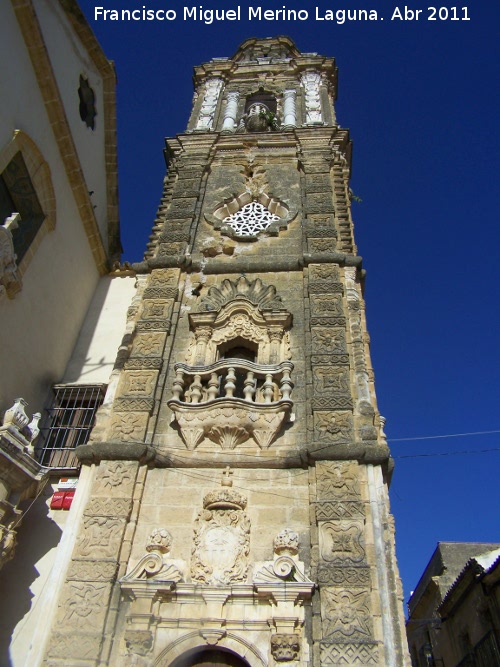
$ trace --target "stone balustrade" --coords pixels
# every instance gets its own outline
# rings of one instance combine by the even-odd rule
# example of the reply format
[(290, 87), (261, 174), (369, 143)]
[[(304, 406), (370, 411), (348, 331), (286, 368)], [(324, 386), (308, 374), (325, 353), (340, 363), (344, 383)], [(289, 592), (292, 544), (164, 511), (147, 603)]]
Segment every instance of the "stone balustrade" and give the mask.
[(274, 365), (264, 365), (238, 359), (223, 359), (207, 366), (191, 366), (181, 363), (175, 365), (176, 376), (173, 386), (173, 393), (174, 399), (190, 404), (197, 404), (220, 399), (241, 399), (250, 403), (262, 403), (269, 404), (282, 400), (290, 400), (292, 388), (291, 375), (293, 364), (287, 361)]
[(267, 449), (278, 435), (281, 425), (285, 419), (291, 419), (292, 401), (290, 397), (293, 385), (291, 379), (292, 363), (288, 361), (273, 365), (259, 364), (239, 359), (222, 359), (208, 366), (190, 366), (181, 362), (175, 365), (176, 376), (173, 385), (173, 397), (167, 403), (173, 413), (173, 419), (178, 423), (182, 437), (188, 449), (193, 450), (202, 443), (210, 441), (219, 445), (224, 449), (233, 449), (251, 439), (262, 449)]

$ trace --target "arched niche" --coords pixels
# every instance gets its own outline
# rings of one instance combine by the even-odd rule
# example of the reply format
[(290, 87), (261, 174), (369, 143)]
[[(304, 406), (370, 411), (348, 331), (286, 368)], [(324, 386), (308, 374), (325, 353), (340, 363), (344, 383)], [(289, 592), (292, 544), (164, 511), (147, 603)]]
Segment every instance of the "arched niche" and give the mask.
[[(267, 449), (278, 435), (283, 421), (289, 421), (293, 404), (291, 397), (293, 364), (290, 360), (290, 346), (288, 330), (293, 317), (284, 307), (273, 286), (265, 286), (259, 278), (249, 282), (245, 275), (235, 280), (224, 279), (220, 285), (211, 287), (201, 304), (199, 312), (189, 314), (192, 335), (185, 358), (187, 363), (177, 362), (174, 366), (176, 376), (173, 383), (173, 397), (166, 402), (173, 413), (187, 448), (192, 450), (208, 439), (226, 449), (231, 450), (252, 438), (260, 449)], [(220, 410), (224, 411), (225, 425), (221, 436)]]
[[(269, 288), (265, 289), (260, 281), (251, 283), (245, 278), (240, 278), (237, 282), (225, 280), (220, 288), (211, 288), (207, 300), (211, 309), (214, 301), (221, 304), (218, 309), (189, 314), (189, 319), (194, 338), (185, 359), (189, 364), (202, 365), (211, 364), (224, 356), (227, 350), (238, 345), (254, 352), (256, 364), (275, 364), (290, 358), (288, 332), (293, 316), (281, 305), (280, 310), (274, 309), (260, 308), (259, 297), (264, 300), (269, 298)], [(273, 290), (272, 295), (276, 296)]]
[(200, 649), (193, 649), (183, 654), (171, 663), (170, 667), (249, 667), (249, 663), (231, 651), (227, 649), (216, 647), (204, 647)]
[[(211, 658), (216, 659), (221, 657), (227, 661), (218, 664), (228, 667), (267, 667), (266, 661), (258, 649), (246, 640), (231, 632), (206, 630), (208, 631), (194, 631), (182, 637), (165, 648), (154, 662), (154, 667), (201, 667), (204, 663), (196, 662), (202, 658)], [(213, 667), (219, 663), (207, 663)]]

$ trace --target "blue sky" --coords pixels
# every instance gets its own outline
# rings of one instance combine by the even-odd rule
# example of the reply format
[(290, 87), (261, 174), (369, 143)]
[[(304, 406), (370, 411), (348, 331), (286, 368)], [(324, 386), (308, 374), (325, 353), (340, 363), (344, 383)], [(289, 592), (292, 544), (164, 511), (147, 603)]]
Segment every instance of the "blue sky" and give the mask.
[[(353, 0), (335, 5), (321, 0), (317, 4), (293, 1), (285, 7), (309, 10), (310, 18), (304, 22), (248, 21), (245, 13), (250, 1), (241, 2), (242, 21), (204, 24), (182, 20), (182, 4), (176, 0), (79, 0), (82, 7), (107, 56), (115, 62), (118, 78), (118, 131), (121, 222), (125, 261), (141, 260), (162, 189), (164, 138), (185, 130), (193, 93), (191, 68), (214, 57), (231, 56), (245, 38), (289, 34), (301, 50), (335, 57), (339, 68), (338, 122), (350, 129), (354, 147), (351, 188), (363, 200), (353, 208), (357, 244), (367, 272), (366, 290), (367, 314), (380, 411), (387, 419), (386, 431), (397, 463), (391, 488), (392, 509), (396, 519), (398, 557), (406, 598), (415, 586), (438, 541), (500, 541), (498, 514), (500, 507), (500, 433), (402, 442), (398, 439), (499, 430), (499, 306), (497, 274), (499, 234), (498, 94), (498, 4), (480, 0), (468, 8), (469, 21), (430, 21), (426, 3), (407, 6), (424, 10), (416, 21), (389, 20), (397, 4), (376, 0), (369, 6)], [(94, 21), (94, 7), (172, 9), (179, 13), (174, 23)], [(326, 9), (376, 9), (383, 21), (316, 21), (315, 6), (323, 16)], [(204, 8), (232, 8), (237, 3), (205, 2)], [(283, 8), (283, 3), (268, 2), (263, 9)], [(457, 16), (465, 15), (460, 5)]]

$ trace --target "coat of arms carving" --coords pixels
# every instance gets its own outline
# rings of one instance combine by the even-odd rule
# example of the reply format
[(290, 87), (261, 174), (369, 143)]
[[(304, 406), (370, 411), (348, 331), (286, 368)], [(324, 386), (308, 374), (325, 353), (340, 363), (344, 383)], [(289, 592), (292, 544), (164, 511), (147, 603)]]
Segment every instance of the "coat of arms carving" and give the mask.
[(250, 521), (244, 511), (247, 499), (231, 489), (224, 487), (206, 495), (203, 504), (204, 509), (198, 515), (195, 525), (194, 544), (192, 552), (191, 572), (192, 580), (201, 583), (212, 585), (228, 585), (232, 583), (245, 581), (247, 577), (249, 548), (250, 544)]

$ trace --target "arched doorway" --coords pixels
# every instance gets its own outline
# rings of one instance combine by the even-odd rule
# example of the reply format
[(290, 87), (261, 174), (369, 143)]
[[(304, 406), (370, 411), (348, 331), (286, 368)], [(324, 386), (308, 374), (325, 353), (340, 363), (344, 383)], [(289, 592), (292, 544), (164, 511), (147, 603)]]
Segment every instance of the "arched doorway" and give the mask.
[(248, 662), (229, 650), (216, 647), (205, 647), (193, 649), (177, 657), (168, 667), (249, 667)]

